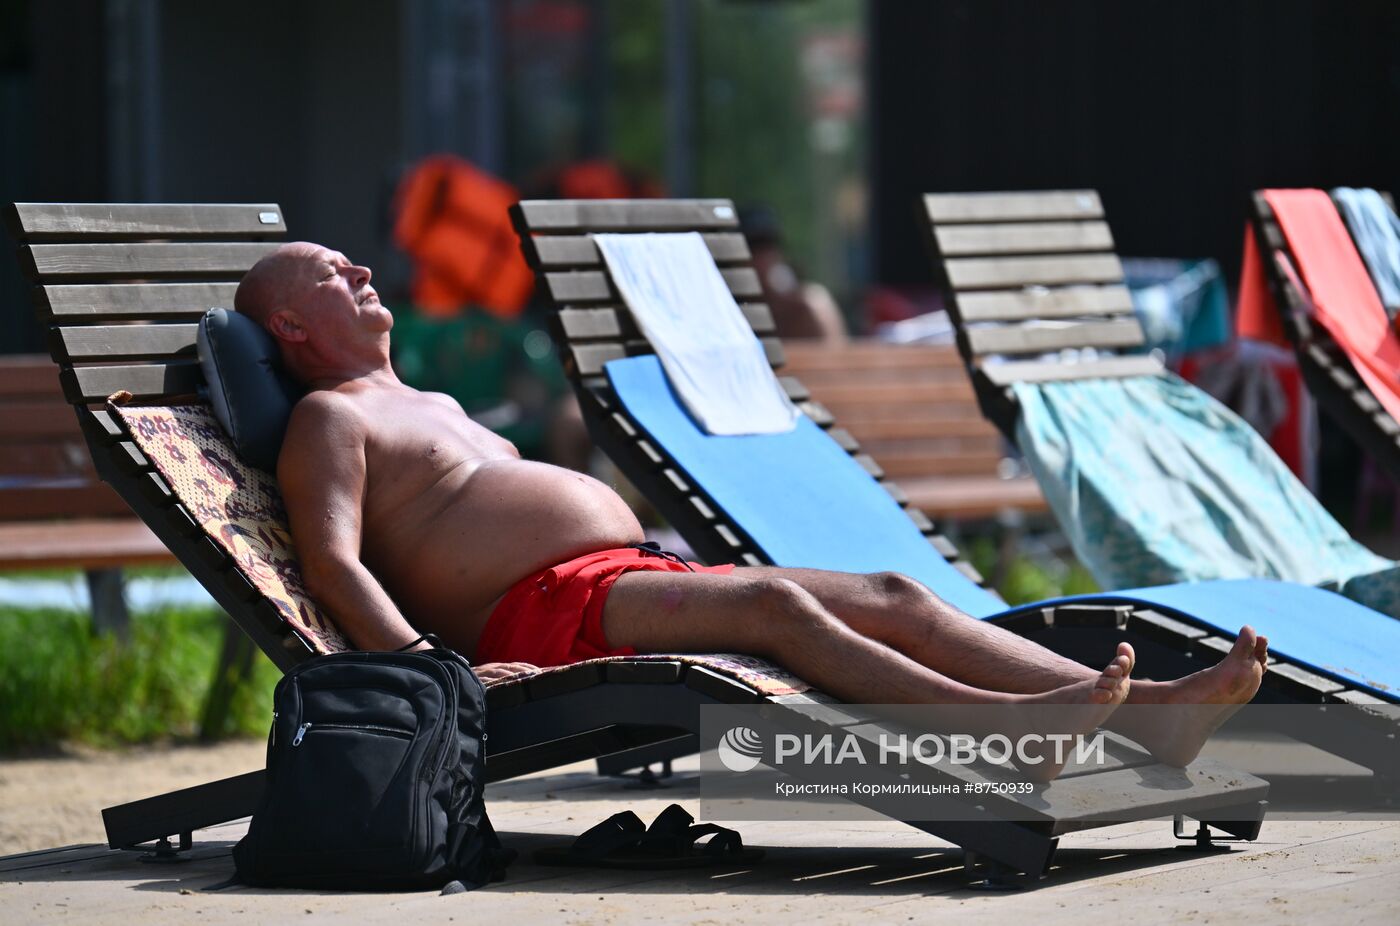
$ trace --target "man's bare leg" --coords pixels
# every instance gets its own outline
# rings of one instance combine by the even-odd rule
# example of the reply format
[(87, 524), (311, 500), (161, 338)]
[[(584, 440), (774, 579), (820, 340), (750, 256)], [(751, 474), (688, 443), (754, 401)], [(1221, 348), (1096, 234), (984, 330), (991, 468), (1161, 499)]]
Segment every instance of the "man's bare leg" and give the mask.
[[(740, 652), (767, 657), (833, 695), (855, 703), (888, 704), (998, 704), (1007, 710), (987, 716), (988, 730), (1015, 736), (1025, 733), (1086, 733), (1103, 724), (1128, 694), (1133, 651), (1126, 644), (1102, 672), (1038, 693), (1004, 692), (970, 685), (923, 665), (892, 648), (859, 633), (825, 609), (816, 597), (785, 578), (730, 575), (630, 572), (619, 577), (611, 589), (603, 616), (604, 633), (611, 646), (632, 646), (640, 652)], [(1049, 762), (1023, 770), (1044, 781), (1059, 773), (1060, 767)]]
[(971, 686), (1014, 693), (1033, 694), (1088, 680), (1098, 674), (1092, 669), (992, 623), (974, 618), (946, 602), (918, 581), (898, 573), (851, 574), (818, 570), (775, 567), (740, 567), (735, 576), (790, 579), (817, 598), (825, 608), (860, 634), (889, 646), (930, 669), (953, 676)]
[[(749, 567), (736, 570), (736, 575), (790, 579), (812, 593), (827, 609), (859, 633), (890, 646), (931, 669), (954, 676), (970, 686), (1029, 694), (1083, 681), (1098, 674), (1094, 670), (994, 624), (972, 617), (947, 603), (921, 583), (897, 573), (855, 574), (776, 567)], [(1164, 681), (1133, 680), (1127, 704), (1214, 705), (1218, 708), (1118, 713), (1106, 725), (1138, 742), (1163, 762), (1183, 766), (1193, 761), (1209, 736), (1237, 709), (1257, 693), (1266, 662), (1268, 641), (1246, 626), (1240, 630), (1234, 649), (1216, 665), (1180, 679)]]

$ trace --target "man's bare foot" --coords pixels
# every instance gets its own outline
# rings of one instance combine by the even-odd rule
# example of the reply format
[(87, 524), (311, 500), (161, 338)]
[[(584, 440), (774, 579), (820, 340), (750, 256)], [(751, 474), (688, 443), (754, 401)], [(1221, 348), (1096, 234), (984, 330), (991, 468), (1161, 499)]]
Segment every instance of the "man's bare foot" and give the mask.
[(1100, 727), (1127, 698), (1131, 684), (1130, 676), (1135, 662), (1135, 655), (1130, 644), (1120, 643), (1115, 657), (1097, 678), (1035, 695), (1026, 696), (1015, 704), (1009, 726), (1015, 730), (1014, 738), (1036, 733), (1048, 738), (1037, 747), (1026, 746), (1026, 755), (1040, 762), (1020, 762), (1019, 757), (1012, 759), (1025, 777), (1036, 782), (1049, 782), (1059, 775), (1072, 753), (1073, 741), (1058, 750), (1050, 735), (1065, 734), (1075, 739)]
[(1166, 764), (1184, 767), (1194, 761), (1208, 739), (1233, 713), (1253, 698), (1260, 686), (1267, 662), (1267, 638), (1257, 635), (1251, 627), (1244, 626), (1231, 650), (1217, 665), (1173, 681), (1141, 683), (1133, 689), (1133, 705), (1172, 705), (1138, 711), (1131, 708), (1115, 717), (1115, 727), (1147, 749), (1157, 759)]

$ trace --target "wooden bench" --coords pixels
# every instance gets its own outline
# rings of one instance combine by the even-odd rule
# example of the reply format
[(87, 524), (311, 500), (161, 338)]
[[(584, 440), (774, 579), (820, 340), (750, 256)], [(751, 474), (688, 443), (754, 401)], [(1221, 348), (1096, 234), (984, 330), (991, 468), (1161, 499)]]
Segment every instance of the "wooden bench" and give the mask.
[(785, 341), (786, 363), (783, 372), (799, 377), (814, 398), (831, 412), (909, 498), (909, 503), (935, 521), (984, 519), (1012, 512), (1043, 512), (1047, 506), (1034, 479), (1022, 474), (1001, 475), (1008, 467), (1002, 437), (982, 416), (956, 349), (940, 345), (899, 345), (865, 340), (835, 346)]
[(60, 388), (58, 370), (47, 355), (0, 357), (0, 570), (75, 568), (84, 569), (92, 599), (94, 628), (123, 633), (129, 619), (122, 590), (122, 565), (175, 562), (174, 556), (142, 522), (131, 515), (129, 506), (97, 476), (77, 421)]

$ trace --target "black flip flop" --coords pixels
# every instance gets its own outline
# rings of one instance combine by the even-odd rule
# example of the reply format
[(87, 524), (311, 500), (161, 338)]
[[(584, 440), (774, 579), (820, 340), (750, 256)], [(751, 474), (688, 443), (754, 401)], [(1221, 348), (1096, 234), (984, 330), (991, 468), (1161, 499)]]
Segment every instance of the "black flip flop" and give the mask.
[[(537, 863), (546, 865), (627, 869), (673, 869), (750, 863), (763, 858), (763, 850), (744, 848), (739, 832), (712, 824), (693, 825), (693, 817), (677, 804), (671, 804), (659, 815), (648, 829), (631, 810), (616, 814), (586, 831), (569, 846), (546, 847), (535, 851), (534, 858)], [(697, 845), (697, 840), (710, 837), (703, 845)]]

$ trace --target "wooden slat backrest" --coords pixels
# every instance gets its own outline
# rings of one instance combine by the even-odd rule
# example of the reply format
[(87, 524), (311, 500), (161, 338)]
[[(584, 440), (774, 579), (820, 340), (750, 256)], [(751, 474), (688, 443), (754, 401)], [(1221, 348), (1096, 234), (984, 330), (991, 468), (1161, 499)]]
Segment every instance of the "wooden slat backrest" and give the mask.
[(48, 330), (49, 345), (65, 400), (73, 406), (97, 471), (275, 663), (286, 669), (311, 655), (307, 645), (287, 628), (273, 604), (254, 588), (198, 523), (103, 405), (109, 394), (125, 390), (138, 402), (175, 405), (192, 400), (204, 381), (195, 354), (196, 320), (213, 305), (231, 306), (237, 281), (258, 258), (274, 247), (286, 230), (281, 208), (274, 204), (19, 204), (8, 207), (6, 221), (20, 245), (19, 261), (34, 285), (34, 303)]
[[(618, 405), (604, 375), (603, 365), (614, 359), (653, 352), (617, 292), (590, 234), (608, 232), (699, 232), (774, 368), (783, 366), (784, 353), (758, 279), (732, 203), (726, 200), (585, 201), (524, 201), (511, 210), (526, 258), (537, 272), (541, 291), (555, 304), (552, 327), (565, 368), (584, 408), (585, 418), (596, 441), (707, 561), (757, 564), (765, 562), (762, 552), (700, 486), (691, 486), (664, 450), (651, 444)], [(780, 380), (791, 397), (904, 505), (904, 496), (850, 434), (836, 426), (830, 411), (812, 401), (805, 387), (790, 376)], [(920, 511), (905, 508), (933, 546), (976, 581), (981, 579)], [(929, 465), (932, 452), (913, 465)]]
[(50, 204), (18, 203), (8, 208), (7, 223), (21, 244), (20, 263), (34, 284), (35, 305), (48, 325), (49, 351), (60, 366), (64, 394), (76, 405), (101, 403), (110, 393), (124, 389), (141, 401), (168, 401), (189, 396), (202, 381), (194, 362), (195, 322), (212, 305), (231, 305), (238, 279), (286, 233), (281, 208), (274, 204)]
[[(1280, 256), (1292, 266), (1296, 275), (1299, 264), (1263, 191), (1255, 191), (1251, 198), (1251, 218), (1265, 273), (1285, 335), (1294, 346), (1301, 371), (1310, 391), (1329, 416), (1361, 446), (1369, 452), (1379, 466), (1400, 481), (1400, 424), (1374, 396), (1345, 353), (1324, 327), (1313, 320), (1309, 294), (1300, 291), (1278, 263)], [(1384, 191), (1381, 195), (1394, 210), (1394, 198)]]
[(12, 235), (30, 242), (117, 240), (158, 240), (183, 241), (212, 239), (243, 240), (263, 239), (285, 235), (287, 227), (277, 204), (88, 204), (14, 203), (8, 209), (7, 220)]
[(1040, 192), (928, 194), (922, 200), (923, 223), (948, 296), (947, 307), (957, 333), (957, 344), (972, 376), (985, 412), (1005, 431), (1014, 423), (1014, 408), (1004, 390), (1012, 382), (1136, 375), (1158, 372), (1162, 366), (1155, 358), (1124, 352), (1140, 349), (1145, 343), (1098, 194), (1090, 189)]

